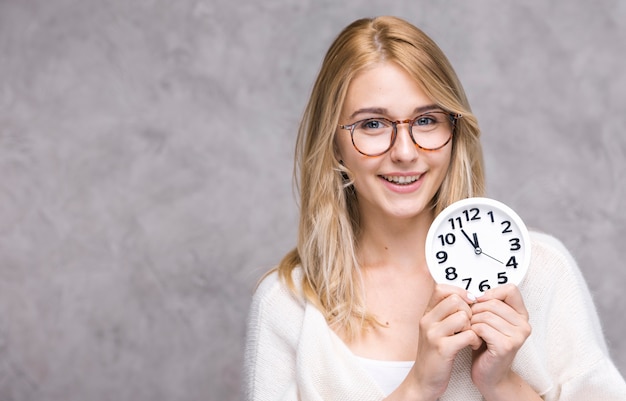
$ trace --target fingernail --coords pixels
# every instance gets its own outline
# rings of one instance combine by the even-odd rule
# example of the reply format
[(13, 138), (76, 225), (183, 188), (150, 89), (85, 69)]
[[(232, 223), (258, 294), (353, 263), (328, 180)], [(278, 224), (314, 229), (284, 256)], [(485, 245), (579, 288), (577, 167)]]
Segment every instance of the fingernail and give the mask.
[(477, 299), (475, 295), (470, 292), (467, 292), (467, 296), (470, 301), (475, 302)]

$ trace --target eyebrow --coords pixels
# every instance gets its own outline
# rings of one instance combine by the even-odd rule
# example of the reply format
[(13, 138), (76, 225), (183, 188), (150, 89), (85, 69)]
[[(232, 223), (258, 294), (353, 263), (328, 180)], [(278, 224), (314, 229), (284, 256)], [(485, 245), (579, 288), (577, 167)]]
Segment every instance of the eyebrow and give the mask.
[[(375, 114), (388, 115), (388, 110), (385, 108), (373, 107), (368, 108), (362, 108), (357, 110), (348, 117), (351, 119), (361, 114)], [(413, 114), (419, 114), (434, 110), (441, 109), (440, 107), (434, 104), (430, 104), (432, 105), (427, 105), (418, 107), (413, 110)]]

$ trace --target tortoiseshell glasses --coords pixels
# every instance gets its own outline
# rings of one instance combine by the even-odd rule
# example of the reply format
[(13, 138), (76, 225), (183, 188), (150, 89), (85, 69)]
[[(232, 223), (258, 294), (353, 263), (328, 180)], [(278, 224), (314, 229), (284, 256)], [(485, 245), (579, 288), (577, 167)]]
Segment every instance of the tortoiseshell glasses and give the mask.
[(363, 155), (373, 157), (382, 155), (391, 149), (397, 137), (397, 124), (409, 124), (409, 133), (413, 142), (418, 148), (428, 151), (435, 151), (445, 146), (451, 140), (456, 121), (463, 115), (451, 113), (441, 110), (427, 112), (411, 119), (393, 121), (380, 117), (363, 119), (348, 125), (339, 125), (339, 128), (350, 131), (352, 143), (356, 150)]

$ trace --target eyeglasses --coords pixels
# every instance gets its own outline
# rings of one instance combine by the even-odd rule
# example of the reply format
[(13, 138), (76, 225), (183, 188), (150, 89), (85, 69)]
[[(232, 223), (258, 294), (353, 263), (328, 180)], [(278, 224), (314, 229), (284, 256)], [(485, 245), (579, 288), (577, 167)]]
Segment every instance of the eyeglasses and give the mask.
[(409, 133), (413, 142), (418, 148), (428, 151), (434, 151), (442, 148), (451, 140), (456, 121), (463, 115), (446, 112), (442, 110), (436, 110), (422, 114), (412, 119), (393, 121), (381, 117), (364, 119), (348, 125), (339, 125), (339, 128), (350, 131), (353, 145), (358, 152), (366, 156), (374, 157), (382, 155), (391, 149), (397, 137), (397, 124), (409, 124)]

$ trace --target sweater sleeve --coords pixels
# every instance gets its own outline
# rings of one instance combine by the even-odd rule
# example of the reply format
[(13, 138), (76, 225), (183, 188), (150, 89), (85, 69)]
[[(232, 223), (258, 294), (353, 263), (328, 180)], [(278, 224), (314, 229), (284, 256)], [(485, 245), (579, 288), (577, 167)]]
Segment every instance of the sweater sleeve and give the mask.
[(348, 348), (329, 327), (320, 311), (302, 298), (295, 295), (279, 279), (275, 272), (266, 277), (255, 292), (249, 314), (244, 362), (244, 373), (246, 401), (324, 401), (328, 400), (341, 401), (379, 401), (385, 398), (376, 384), (360, 366)]
[(279, 283), (278, 274), (274, 272), (266, 277), (258, 287), (253, 297), (248, 317), (244, 363), (245, 396), (247, 401), (290, 401), (299, 399), (296, 381), (296, 351), (299, 333), (303, 318), (303, 305), (294, 298), (287, 288)]
[(601, 328), (601, 323), (588, 287), (573, 257), (557, 239), (541, 234), (536, 236), (538, 244), (533, 250), (543, 262), (538, 265), (544, 271), (537, 276), (544, 283), (535, 283), (529, 291), (541, 289), (542, 293), (532, 294), (537, 299), (541, 299), (542, 304), (538, 306), (545, 316), (544, 348), (548, 358), (547, 362), (554, 384), (548, 393), (544, 395), (546, 400), (584, 401), (589, 400), (618, 401), (626, 400), (626, 384), (610, 357)]

